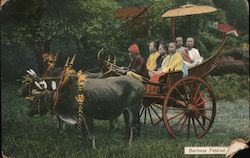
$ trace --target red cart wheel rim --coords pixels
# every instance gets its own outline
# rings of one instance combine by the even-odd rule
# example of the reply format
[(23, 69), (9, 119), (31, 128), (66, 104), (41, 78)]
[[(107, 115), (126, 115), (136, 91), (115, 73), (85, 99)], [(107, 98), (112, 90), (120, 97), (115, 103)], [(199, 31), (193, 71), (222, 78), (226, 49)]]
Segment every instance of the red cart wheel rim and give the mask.
[(212, 125), (215, 117), (216, 109), (216, 101), (212, 91), (210, 87), (207, 82), (200, 78), (191, 76), (192, 77), (187, 77), (183, 78), (175, 83), (168, 91), (163, 105), (162, 116), (165, 127), (170, 136), (174, 138), (186, 136), (188, 138), (193, 136), (197, 138), (201, 138), (208, 132)]

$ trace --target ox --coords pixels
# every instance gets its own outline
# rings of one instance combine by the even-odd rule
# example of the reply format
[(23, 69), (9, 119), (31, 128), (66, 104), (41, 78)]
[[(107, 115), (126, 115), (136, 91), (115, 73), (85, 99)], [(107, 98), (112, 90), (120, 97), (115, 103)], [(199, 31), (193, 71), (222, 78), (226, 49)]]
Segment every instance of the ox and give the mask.
[[(83, 132), (86, 132), (88, 137), (92, 140), (92, 148), (96, 149), (95, 144), (94, 126), (93, 121), (94, 119), (107, 120), (112, 120), (116, 118), (123, 113), (125, 121), (126, 127), (126, 135), (129, 140), (129, 144), (131, 144), (134, 135), (139, 137), (140, 133), (140, 126), (139, 113), (142, 103), (144, 88), (143, 84), (139, 81), (130, 76), (120, 76), (120, 77), (101, 79), (87, 79), (84, 85), (84, 93), (85, 99), (83, 109)], [(74, 97), (77, 95), (77, 78), (70, 75), (68, 82), (63, 87), (58, 100), (58, 105), (53, 109), (56, 113), (62, 120), (71, 124), (77, 124), (77, 114), (78, 105)], [(42, 114), (47, 113), (51, 106), (52, 96), (52, 92), (47, 89), (40, 92), (37, 96), (33, 104), (30, 108), (28, 113), (31, 115)]]
[[(28, 70), (27, 71), (28, 75), (23, 76), (23, 79), (21, 85), (17, 91), (17, 95), (20, 97), (24, 97), (28, 100), (32, 102), (33, 102), (34, 96), (38, 94), (37, 88), (40, 89), (44, 86), (44, 81), (40, 78), (38, 76), (34, 70), (30, 69)], [(51, 79), (45, 81), (50, 85), (53, 81), (54, 82), (58, 83), (58, 79), (59, 79), (62, 72), (63, 68), (59, 67), (54, 69), (53, 70), (48, 78), (52, 78)], [(65, 129), (65, 122), (57, 116), (57, 127), (60, 131), (60, 133), (64, 131)], [(113, 119), (115, 120), (109, 120), (110, 122), (110, 130), (111, 130), (117, 127), (117, 119)], [(96, 78), (102, 74), (100, 73), (86, 73), (88, 78)], [(36, 81), (37, 83), (37, 84), (42, 82), (43, 85), (41, 85), (42, 87), (38, 88), (35, 84)], [(29, 116), (33, 116), (34, 115), (31, 111), (27, 111), (27, 115)], [(45, 86), (51, 91), (52, 91), (52, 87), (51, 86)]]

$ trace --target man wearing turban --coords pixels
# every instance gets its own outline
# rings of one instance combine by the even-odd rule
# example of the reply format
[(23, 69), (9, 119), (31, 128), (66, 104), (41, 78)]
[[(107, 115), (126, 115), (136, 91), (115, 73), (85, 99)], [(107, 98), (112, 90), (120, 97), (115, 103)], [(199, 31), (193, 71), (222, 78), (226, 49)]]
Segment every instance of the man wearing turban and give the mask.
[(128, 49), (130, 61), (130, 65), (129, 66), (126, 73), (128, 75), (130, 75), (136, 78), (142, 79), (142, 77), (144, 77), (149, 78), (148, 69), (147, 71), (146, 63), (144, 59), (140, 54), (140, 52), (139, 48), (137, 44), (133, 43)]

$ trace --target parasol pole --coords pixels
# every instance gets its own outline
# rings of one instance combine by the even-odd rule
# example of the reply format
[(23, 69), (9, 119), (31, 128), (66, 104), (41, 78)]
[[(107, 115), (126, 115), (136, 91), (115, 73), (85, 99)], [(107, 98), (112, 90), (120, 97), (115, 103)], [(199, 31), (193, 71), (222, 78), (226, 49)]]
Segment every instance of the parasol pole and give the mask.
[(172, 36), (172, 40), (175, 41), (176, 35), (176, 17), (172, 17), (171, 20), (171, 30)]

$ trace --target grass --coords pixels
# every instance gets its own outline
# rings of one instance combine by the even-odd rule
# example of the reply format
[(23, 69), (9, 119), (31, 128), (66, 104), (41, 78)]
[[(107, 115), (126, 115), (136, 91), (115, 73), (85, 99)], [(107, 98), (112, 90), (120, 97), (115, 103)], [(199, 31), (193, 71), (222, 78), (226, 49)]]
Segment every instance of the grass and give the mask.
[(16, 86), (12, 85), (2, 84), (1, 90), (2, 90), (1, 98), (2, 106), (2, 148), (5, 155), (17, 158), (65, 158), (63, 157), (72, 158), (86, 157), (103, 158), (129, 158), (136, 157), (140, 158), (153, 157), (159, 158), (196, 157), (226, 157), (223, 155), (205, 155), (201, 156), (197, 155), (184, 155), (184, 147), (189, 146), (228, 146), (233, 139), (240, 138), (247, 140), (250, 138), (249, 104), (247, 99), (240, 99), (232, 101), (222, 100), (217, 101), (217, 114), (213, 125), (209, 132), (201, 139), (189, 138), (191, 139), (183, 138), (174, 141), (167, 133), (164, 126), (144, 127), (142, 129), (142, 136), (136, 139), (131, 146), (128, 146), (126, 140), (124, 140), (124, 127), (122, 116), (119, 120), (118, 129), (113, 131), (108, 130), (109, 125), (108, 121), (95, 121), (97, 141), (96, 139), (97, 150), (92, 150), (90, 144), (82, 141), (77, 130), (74, 126), (68, 125), (66, 127), (66, 131), (60, 134), (56, 128), (56, 120), (54, 115), (47, 115), (42, 117), (38, 116), (30, 118), (26, 116), (25, 112), (27, 108), (28, 104), (25, 100), (16, 96)]

